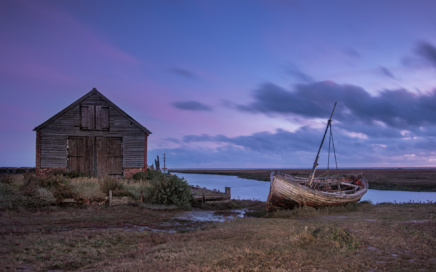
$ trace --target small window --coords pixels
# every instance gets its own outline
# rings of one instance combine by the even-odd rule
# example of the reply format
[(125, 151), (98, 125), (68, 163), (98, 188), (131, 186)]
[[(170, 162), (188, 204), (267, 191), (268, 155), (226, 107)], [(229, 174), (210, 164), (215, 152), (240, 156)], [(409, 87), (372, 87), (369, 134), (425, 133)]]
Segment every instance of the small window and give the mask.
[(97, 106), (96, 107), (96, 130), (108, 130), (109, 128), (109, 107)]
[(109, 130), (109, 107), (100, 106), (96, 105), (81, 105), (81, 130)]
[(93, 130), (95, 126), (94, 107), (93, 105), (82, 105), (81, 108), (81, 129), (84, 130)]

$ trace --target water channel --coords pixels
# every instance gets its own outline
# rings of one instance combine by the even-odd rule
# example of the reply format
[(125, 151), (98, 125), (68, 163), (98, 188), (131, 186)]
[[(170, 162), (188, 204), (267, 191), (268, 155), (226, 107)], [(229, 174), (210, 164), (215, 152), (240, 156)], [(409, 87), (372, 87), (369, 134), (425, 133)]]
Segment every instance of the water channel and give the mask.
[[(269, 191), (269, 182), (247, 179), (243, 179), (235, 176), (203, 174), (173, 173), (180, 177), (184, 177), (190, 185), (205, 187), (208, 189), (216, 189), (222, 192), (224, 192), (225, 187), (231, 187), (231, 199), (244, 199), (266, 201)], [(375, 204), (386, 202), (396, 203), (413, 202), (436, 202), (436, 192), (419, 192), (397, 191), (392, 191), (374, 190), (370, 189), (360, 201), (370, 201)]]

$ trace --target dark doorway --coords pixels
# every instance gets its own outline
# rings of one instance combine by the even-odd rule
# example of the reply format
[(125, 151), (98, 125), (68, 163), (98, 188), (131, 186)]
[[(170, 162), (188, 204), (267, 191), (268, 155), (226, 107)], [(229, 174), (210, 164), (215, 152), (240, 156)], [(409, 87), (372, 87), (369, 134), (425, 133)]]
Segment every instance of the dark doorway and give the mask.
[(122, 142), (122, 138), (118, 137), (102, 137), (86, 136), (80, 137), (72, 136), (68, 138), (68, 171), (71, 172), (76, 171), (84, 174), (88, 176), (97, 176), (101, 177), (110, 176), (123, 176), (123, 171)]

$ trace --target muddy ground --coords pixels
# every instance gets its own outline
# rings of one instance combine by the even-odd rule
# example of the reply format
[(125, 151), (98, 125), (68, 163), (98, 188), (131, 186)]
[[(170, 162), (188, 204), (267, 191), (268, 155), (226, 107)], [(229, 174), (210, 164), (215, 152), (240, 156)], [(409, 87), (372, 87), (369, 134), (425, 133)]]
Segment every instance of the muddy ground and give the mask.
[[(31, 210), (9, 211), (0, 211), (0, 270), (7, 271), (222, 271), (433, 271), (436, 266), (436, 203), (418, 204), (385, 204), (373, 205), (366, 203), (323, 209), (303, 208), (289, 211), (265, 212), (264, 203), (246, 203), (232, 203), (221, 206), (197, 208), (191, 211), (156, 209), (141, 205), (124, 205), (108, 207), (93, 205), (77, 207), (49, 207)], [(241, 213), (225, 209), (230, 208), (247, 208), (249, 217), (236, 217)], [(188, 216), (190, 214), (200, 215), (200, 219)]]

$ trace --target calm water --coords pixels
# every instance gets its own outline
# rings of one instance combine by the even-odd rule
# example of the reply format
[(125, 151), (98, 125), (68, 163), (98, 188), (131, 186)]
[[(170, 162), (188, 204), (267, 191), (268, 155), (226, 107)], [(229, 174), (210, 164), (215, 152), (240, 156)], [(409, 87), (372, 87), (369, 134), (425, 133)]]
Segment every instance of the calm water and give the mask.
[[(260, 181), (248, 179), (244, 179), (234, 176), (199, 174), (173, 173), (177, 175), (177, 176), (185, 178), (188, 182), (188, 184), (196, 186), (205, 187), (209, 189), (216, 189), (224, 192), (225, 187), (231, 187), (231, 193), (232, 199), (245, 199), (266, 201), (269, 191), (269, 182)], [(436, 192), (417, 192), (395, 191), (367, 190), (368, 191), (361, 200), (368, 200), (375, 204), (385, 202), (399, 203), (406, 202), (428, 202), (426, 201), (436, 202)]]

